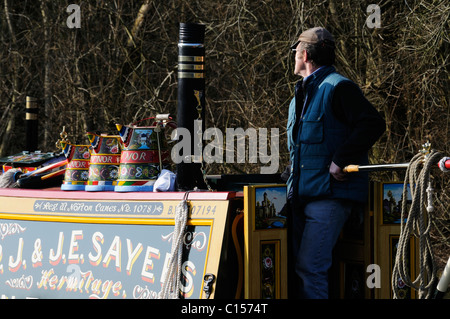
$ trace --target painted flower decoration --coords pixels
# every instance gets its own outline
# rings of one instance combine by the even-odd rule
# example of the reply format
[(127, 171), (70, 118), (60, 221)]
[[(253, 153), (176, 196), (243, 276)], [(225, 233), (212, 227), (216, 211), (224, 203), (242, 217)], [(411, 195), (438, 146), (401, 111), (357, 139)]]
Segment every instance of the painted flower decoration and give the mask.
[(110, 173), (110, 177), (113, 179), (117, 179), (118, 175), (118, 170), (116, 169), (112, 169)]
[(105, 142), (106, 144), (106, 145), (110, 147), (114, 145), (115, 139), (109, 138), (108, 139), (107, 138)]
[(114, 154), (119, 152), (119, 149), (118, 145), (115, 145), (110, 148), (111, 153), (112, 153)]
[(81, 174), (81, 179), (84, 180), (84, 181), (88, 179), (89, 173), (88, 175), (88, 171), (83, 171)]

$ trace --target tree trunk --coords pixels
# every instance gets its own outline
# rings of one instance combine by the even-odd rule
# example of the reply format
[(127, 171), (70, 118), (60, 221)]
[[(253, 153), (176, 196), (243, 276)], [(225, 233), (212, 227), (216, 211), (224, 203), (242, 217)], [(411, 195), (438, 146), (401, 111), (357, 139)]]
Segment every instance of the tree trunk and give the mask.
[(43, 85), (44, 97), (44, 122), (42, 126), (44, 131), (44, 137), (42, 142), (42, 146), (43, 150), (48, 151), (53, 149), (53, 145), (55, 141), (52, 141), (52, 133), (54, 128), (51, 120), (49, 120), (52, 116), (54, 109), (52, 103), (52, 94), (50, 78), (50, 56), (49, 58), (50, 45), (49, 26), (47, 9), (45, 0), (41, 1), (41, 10), (44, 34), (44, 81)]
[(21, 112), (17, 112), (17, 108), (19, 78), (18, 71), (19, 64), (18, 61), (17, 42), (14, 30), (10, 19), (9, 12), (8, 0), (4, 0), (4, 8), (5, 18), (11, 38), (11, 53), (9, 53), (13, 55), (13, 63), (12, 67), (13, 71), (11, 77), (12, 77), (11, 81), (13, 88), (11, 96), (11, 100), (7, 108), (6, 108), (4, 116), (1, 119), (6, 118), (5, 124), (0, 125), (4, 130), (2, 138), (1, 136), (0, 149), (0, 156), (11, 155), (6, 153), (10, 150), (16, 119), (16, 114)]

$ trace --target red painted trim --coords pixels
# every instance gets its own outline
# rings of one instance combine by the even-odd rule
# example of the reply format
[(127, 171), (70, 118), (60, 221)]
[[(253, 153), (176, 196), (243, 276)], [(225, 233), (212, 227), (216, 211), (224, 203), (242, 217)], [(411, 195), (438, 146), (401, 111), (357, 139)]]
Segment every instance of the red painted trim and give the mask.
[[(185, 193), (183, 192), (103, 192), (71, 191), (63, 191), (59, 188), (39, 189), (40, 190), (9, 188), (0, 189), (0, 196), (13, 197), (45, 198), (54, 199), (93, 200), (183, 200)], [(190, 192), (187, 200), (228, 200), (236, 197), (236, 192)]]

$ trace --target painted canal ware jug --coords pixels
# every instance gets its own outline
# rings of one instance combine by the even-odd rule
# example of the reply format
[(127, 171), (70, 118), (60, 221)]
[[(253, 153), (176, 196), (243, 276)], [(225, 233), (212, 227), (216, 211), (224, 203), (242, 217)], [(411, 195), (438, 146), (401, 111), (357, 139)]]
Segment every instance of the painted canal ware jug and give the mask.
[(84, 191), (86, 184), (88, 180), (89, 172), (90, 154), (89, 149), (90, 145), (75, 145), (68, 142), (61, 142), (61, 147), (65, 156), (68, 161), (66, 168), (65, 175), (63, 182), (61, 186), (61, 190), (70, 191)]
[(119, 176), (114, 190), (118, 192), (143, 191), (153, 191), (153, 186), (162, 169), (166, 167), (170, 155), (167, 149), (167, 144), (164, 137), (164, 124), (161, 122), (155, 122), (150, 126), (135, 126), (134, 124), (126, 125), (116, 124), (124, 148), (121, 154)]
[(117, 180), (120, 161), (121, 147), (120, 137), (115, 135), (98, 134), (87, 132), (87, 136), (91, 144), (90, 151), (91, 155), (90, 159), (89, 174), (86, 186), (86, 191), (113, 191)]

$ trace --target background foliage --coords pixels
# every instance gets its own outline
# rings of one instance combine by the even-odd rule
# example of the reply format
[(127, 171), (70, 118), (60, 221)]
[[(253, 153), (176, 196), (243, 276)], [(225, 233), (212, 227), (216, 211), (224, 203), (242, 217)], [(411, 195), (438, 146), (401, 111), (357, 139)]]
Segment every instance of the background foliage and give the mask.
[[(365, 8), (374, 1), (300, 0), (269, 0), (261, 1), (239, 0), (220, 1), (180, 0), (108, 0), (91, 1), (29, 0), (22, 1), (2, 0), (0, 6), (0, 157), (22, 151), (25, 145), (24, 123), (25, 97), (29, 95), (39, 98), (39, 149), (51, 152), (64, 124), (73, 142), (87, 143), (84, 133), (88, 130), (115, 133), (115, 123), (125, 124), (160, 113), (170, 113), (176, 116), (178, 33), (180, 22), (197, 22), (206, 24), (206, 55), (207, 75), (206, 103), (207, 127), (218, 127), (224, 132), (226, 127), (280, 128), (280, 172), (288, 162), (285, 135), (287, 110), (297, 78), (293, 74), (293, 58), (288, 46), (295, 41), (302, 30), (315, 26), (323, 26), (333, 33), (337, 41), (337, 69), (344, 75), (358, 83), (368, 98), (383, 115), (387, 124), (387, 131), (372, 150), (371, 161), (375, 163), (391, 163), (408, 162), (428, 139), (434, 148), (449, 156), (450, 113), (448, 97), (449, 81), (449, 27), (450, 3), (445, 0), (386, 0), (376, 2), (381, 8), (381, 28), (368, 28), (365, 22), (369, 14)], [(437, 250), (442, 251), (448, 246), (448, 208), (450, 204), (449, 178), (437, 172), (433, 177), (437, 188), (438, 221)], [(259, 165), (251, 164), (208, 165), (208, 174), (259, 172)], [(69, 29), (65, 23), (69, 15), (65, 10), (71, 2), (81, 6), (81, 29)], [(373, 174), (373, 179), (403, 180), (401, 173)]]

